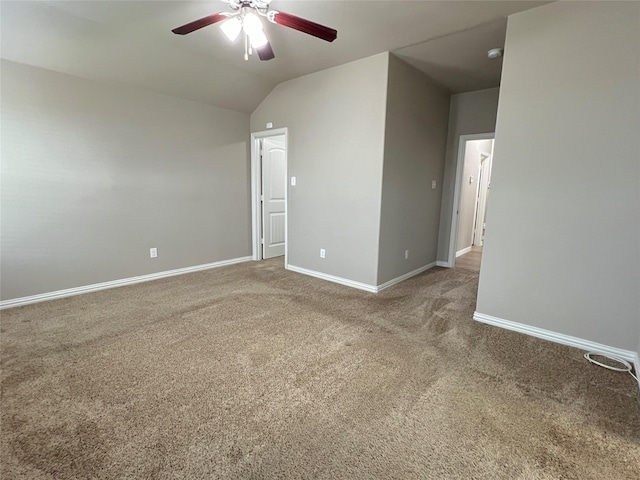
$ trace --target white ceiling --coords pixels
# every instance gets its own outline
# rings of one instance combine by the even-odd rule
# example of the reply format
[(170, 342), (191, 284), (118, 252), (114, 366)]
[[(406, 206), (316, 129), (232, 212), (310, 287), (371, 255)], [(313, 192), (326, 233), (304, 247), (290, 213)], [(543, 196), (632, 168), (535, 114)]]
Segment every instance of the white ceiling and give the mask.
[(265, 28), (276, 55), (274, 60), (263, 62), (254, 57), (244, 62), (241, 41), (231, 45), (216, 24), (185, 36), (173, 35), (170, 29), (215, 12), (229, 10), (225, 2), (219, 1), (2, 1), (0, 5), (0, 55), (5, 59), (89, 78), (135, 86), (166, 94), (208, 103), (224, 108), (250, 113), (279, 82), (389, 50), (422, 70), (455, 93), (498, 86), (502, 60), (491, 61), (486, 58), (486, 50), (503, 46), (507, 15), (548, 3), (544, 1), (401, 1), (273, 0), (272, 7), (338, 29), (338, 39), (331, 44), (279, 25), (267, 24)]

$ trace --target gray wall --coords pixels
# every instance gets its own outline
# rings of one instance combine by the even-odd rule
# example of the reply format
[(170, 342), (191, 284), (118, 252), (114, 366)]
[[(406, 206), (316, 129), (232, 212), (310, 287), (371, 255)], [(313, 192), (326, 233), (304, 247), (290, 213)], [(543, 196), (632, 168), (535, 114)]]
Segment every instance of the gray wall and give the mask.
[(629, 350), (638, 348), (640, 300), (640, 74), (640, 3), (558, 2), (515, 15), (509, 18), (494, 155), (491, 197), (477, 307), (477, 312)]
[[(473, 233), (475, 221), (476, 205), (480, 178), (478, 174), (481, 163), (481, 154), (491, 155), (491, 140), (473, 140), (467, 142), (465, 149), (465, 154), (460, 195), (460, 200), (456, 251), (460, 251), (471, 246), (473, 242)], [(469, 183), (470, 176), (473, 176), (473, 183)]]
[[(121, 88), (19, 64), (2, 61), (1, 143), (2, 299), (9, 299), (250, 255), (249, 160), (248, 156), (249, 116), (183, 100), (133, 89)], [(149, 259), (149, 247), (158, 247), (159, 258)]]
[[(380, 284), (436, 261), (438, 232), (450, 96), (447, 91), (435, 85), (427, 76), (393, 55), (390, 55), (385, 136), (378, 280)], [(432, 190), (431, 180), (437, 180), (437, 188)], [(404, 252), (409, 249), (409, 258), (405, 261)]]
[(454, 199), (456, 166), (458, 151), (459, 137), (463, 135), (495, 132), (495, 130), (499, 91), (498, 87), (479, 91), (453, 95), (451, 98), (445, 164), (439, 232), (437, 257), (438, 261), (448, 262), (452, 214)]
[[(267, 122), (273, 122), (274, 128), (288, 127), (288, 175), (297, 177), (297, 186), (288, 188), (288, 261), (291, 265), (372, 285), (377, 284), (378, 250), (388, 62), (388, 52), (282, 83), (273, 90), (251, 116), (251, 131), (264, 131)], [(319, 248), (326, 248), (326, 259), (319, 258)]]

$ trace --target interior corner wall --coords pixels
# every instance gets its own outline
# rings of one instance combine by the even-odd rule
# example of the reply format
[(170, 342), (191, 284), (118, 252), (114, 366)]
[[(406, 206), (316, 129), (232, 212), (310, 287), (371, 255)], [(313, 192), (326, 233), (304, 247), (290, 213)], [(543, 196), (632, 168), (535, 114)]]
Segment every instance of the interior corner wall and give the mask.
[(556, 2), (509, 17), (493, 164), (491, 195), (477, 305), (479, 313), (631, 351), (639, 346), (640, 278), (640, 80), (640, 4), (635, 2)]
[(498, 105), (499, 87), (454, 95), (451, 96), (443, 183), (441, 212), (440, 216), (437, 257), (438, 261), (448, 262), (449, 258), (450, 237), (454, 199), (459, 140), (461, 135), (488, 133), (495, 132)]
[[(1, 143), (1, 299), (8, 300), (251, 255), (249, 171), (249, 115), (136, 89), (120, 87), (2, 60)], [(158, 258), (150, 259), (149, 248), (158, 248)]]
[[(388, 62), (388, 52), (287, 81), (278, 85), (251, 115), (251, 128), (253, 132), (263, 131), (267, 122), (271, 122), (275, 128), (288, 127), (288, 175), (297, 177), (297, 186), (288, 186), (288, 263), (292, 266), (372, 286), (376, 285), (377, 269)], [(320, 258), (319, 251), (323, 247), (327, 258)]]
[[(408, 273), (436, 262), (439, 223), (449, 109), (449, 93), (432, 82), (426, 75), (395, 56), (390, 54), (383, 170), (378, 279), (378, 286)], [(436, 181), (436, 188), (432, 190), (432, 181)], [(409, 256), (405, 260), (405, 250), (409, 250)]]

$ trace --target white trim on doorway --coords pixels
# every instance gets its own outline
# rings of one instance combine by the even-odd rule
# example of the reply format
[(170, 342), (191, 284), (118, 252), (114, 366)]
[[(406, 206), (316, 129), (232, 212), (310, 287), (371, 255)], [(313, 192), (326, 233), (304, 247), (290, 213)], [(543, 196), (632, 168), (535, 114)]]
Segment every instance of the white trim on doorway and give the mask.
[(262, 235), (261, 189), (261, 180), (260, 143), (262, 139), (274, 136), (284, 135), (285, 143), (285, 160), (287, 164), (285, 168), (287, 181), (287, 187), (285, 191), (285, 268), (288, 264), (288, 186), (289, 182), (288, 169), (288, 128), (285, 127), (258, 132), (251, 133), (251, 194), (252, 216), (252, 259), (257, 261), (262, 259), (262, 247), (261, 243)]
[(483, 246), (488, 196), (489, 192), (492, 166), (494, 146), (495, 141), (491, 143), (491, 151), (485, 154), (481, 155), (480, 170), (478, 185), (478, 196), (476, 218), (474, 227), (472, 245), (475, 246)]
[(460, 203), (462, 178), (464, 168), (464, 164), (466, 145), (467, 141), (478, 140), (486, 140), (495, 138), (495, 132), (488, 132), (490, 133), (470, 134), (460, 135), (459, 139), (456, 169), (454, 195), (450, 236), (448, 258), (447, 264), (453, 268), (455, 264), (457, 240), (458, 234), (458, 224)]

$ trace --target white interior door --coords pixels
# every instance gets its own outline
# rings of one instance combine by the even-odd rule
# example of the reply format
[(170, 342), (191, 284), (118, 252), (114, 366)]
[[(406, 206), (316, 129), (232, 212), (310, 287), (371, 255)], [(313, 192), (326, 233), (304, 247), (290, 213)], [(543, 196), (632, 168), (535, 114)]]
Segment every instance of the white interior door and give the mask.
[(285, 231), (286, 227), (285, 196), (287, 184), (285, 138), (283, 134), (271, 137), (267, 137), (262, 140), (262, 231), (263, 235), (262, 244), (264, 259), (285, 255)]

